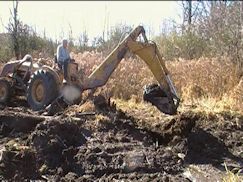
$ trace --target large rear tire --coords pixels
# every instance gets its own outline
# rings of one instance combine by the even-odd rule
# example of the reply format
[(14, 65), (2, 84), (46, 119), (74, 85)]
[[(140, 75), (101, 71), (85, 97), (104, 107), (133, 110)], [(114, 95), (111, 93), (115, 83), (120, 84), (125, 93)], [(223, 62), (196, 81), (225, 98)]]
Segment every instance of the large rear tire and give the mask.
[(31, 77), (31, 78), (28, 85), (27, 92), (27, 99), (29, 106), (30, 104), (31, 109), (36, 111), (44, 109), (47, 106), (55, 99), (57, 98), (58, 94), (58, 90), (57, 81), (56, 81), (54, 76), (49, 72), (45, 70), (37, 70)]
[(0, 78), (0, 102), (1, 104), (5, 104), (10, 100), (11, 96), (11, 84), (4, 78)]

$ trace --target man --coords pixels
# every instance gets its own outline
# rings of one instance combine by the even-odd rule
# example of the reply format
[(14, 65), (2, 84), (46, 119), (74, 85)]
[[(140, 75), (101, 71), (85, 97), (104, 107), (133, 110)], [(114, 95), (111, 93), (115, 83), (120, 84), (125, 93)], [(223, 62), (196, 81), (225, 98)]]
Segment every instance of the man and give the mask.
[(68, 64), (70, 61), (70, 56), (67, 48), (68, 44), (68, 41), (65, 39), (63, 39), (62, 42), (62, 44), (57, 47), (57, 62), (60, 67), (64, 70), (64, 80), (62, 81), (66, 82), (67, 76), (67, 71), (68, 73), (67, 67), (68, 69)]

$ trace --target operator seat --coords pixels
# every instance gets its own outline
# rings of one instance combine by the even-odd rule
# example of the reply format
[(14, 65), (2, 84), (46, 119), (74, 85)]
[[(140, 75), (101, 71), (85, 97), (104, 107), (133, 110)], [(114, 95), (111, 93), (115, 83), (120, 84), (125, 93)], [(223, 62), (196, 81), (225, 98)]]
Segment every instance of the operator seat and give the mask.
[(27, 68), (32, 64), (33, 67), (33, 63), (31, 63), (33, 60), (32, 56), (30, 54), (26, 54), (22, 59), (21, 61), (25, 61), (24, 62), (21, 67), (17, 70), (17, 74), (21, 77), (23, 78), (23, 82), (26, 83), (29, 81), (31, 74), (31, 70)]

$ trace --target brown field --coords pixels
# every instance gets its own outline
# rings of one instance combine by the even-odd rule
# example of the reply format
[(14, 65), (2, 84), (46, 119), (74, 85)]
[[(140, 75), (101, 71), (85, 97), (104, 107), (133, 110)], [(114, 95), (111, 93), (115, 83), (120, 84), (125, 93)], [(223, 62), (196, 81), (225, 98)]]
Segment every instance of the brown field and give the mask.
[[(95, 105), (92, 101), (88, 101), (82, 105), (74, 105), (59, 113), (54, 116), (47, 116), (30, 110), (25, 98), (13, 98), (11, 103), (7, 105), (0, 105), (0, 180), (19, 181), (29, 180), (52, 181), (180, 181), (226, 181), (238, 182), (242, 181), (243, 147), (242, 134), (243, 125), (242, 102), (243, 80), (237, 77), (236, 70), (233, 64), (227, 59), (214, 59), (202, 58), (198, 60), (180, 60), (176, 62), (166, 62), (182, 100), (178, 114), (174, 116), (169, 116), (159, 112), (155, 107), (142, 101), (143, 86), (155, 81), (151, 73), (141, 60), (134, 58), (125, 58), (112, 75), (106, 85), (96, 91), (96, 95), (101, 94), (107, 97), (111, 97), (111, 103), (107, 102), (102, 105)], [(78, 64), (86, 78), (106, 57), (102, 53), (86, 52), (72, 55)]]
[[(199, 60), (181, 60), (174, 62), (167, 62), (167, 66), (171, 73), (175, 85), (182, 100), (182, 105), (195, 105), (200, 106), (206, 109), (220, 110), (229, 110), (241, 112), (243, 107), (243, 97), (242, 93), (243, 89), (243, 81), (237, 75), (235, 67), (227, 58), (217, 59), (200, 58)], [(155, 81), (152, 74), (143, 61), (136, 59), (127, 58), (122, 60), (120, 64), (106, 84), (99, 90), (108, 96), (111, 96), (118, 99), (140, 101), (142, 100), (142, 93), (144, 85), (148, 84)], [(105, 56), (100, 53), (95, 53), (85, 52), (82, 54), (72, 54), (74, 58), (79, 64), (84, 73), (87, 77), (96, 67), (100, 63), (105, 59)]]

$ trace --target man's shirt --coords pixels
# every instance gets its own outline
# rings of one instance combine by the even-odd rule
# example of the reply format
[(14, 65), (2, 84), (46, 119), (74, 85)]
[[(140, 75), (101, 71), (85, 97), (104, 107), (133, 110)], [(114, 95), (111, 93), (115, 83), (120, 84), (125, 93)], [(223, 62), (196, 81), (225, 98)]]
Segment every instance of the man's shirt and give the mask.
[(70, 57), (69, 53), (67, 49), (62, 46), (64, 45), (59, 45), (57, 48), (57, 61), (59, 62), (63, 62), (67, 59), (70, 59)]

